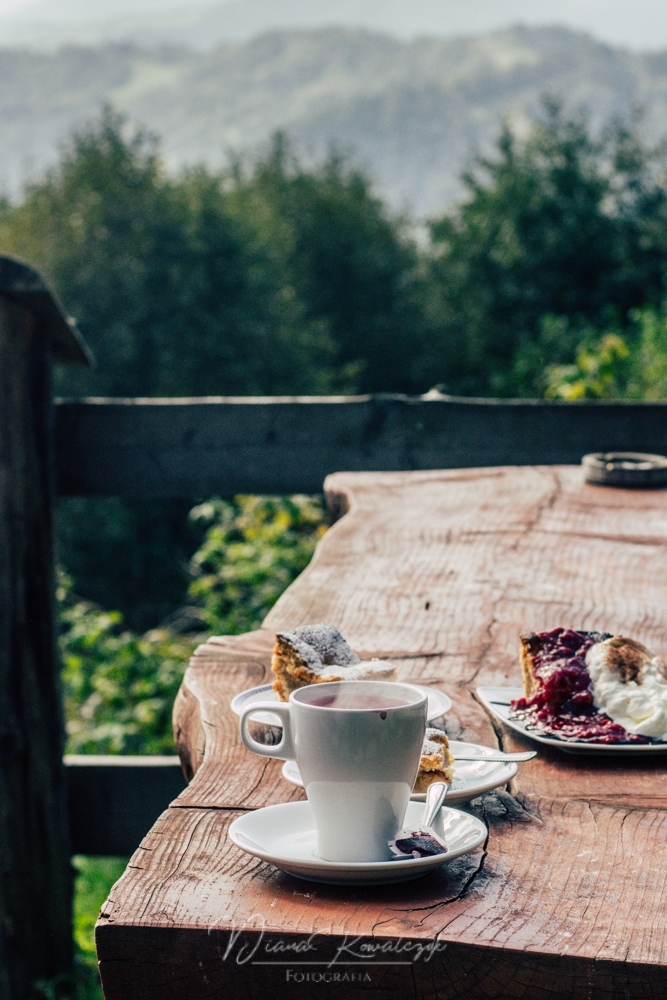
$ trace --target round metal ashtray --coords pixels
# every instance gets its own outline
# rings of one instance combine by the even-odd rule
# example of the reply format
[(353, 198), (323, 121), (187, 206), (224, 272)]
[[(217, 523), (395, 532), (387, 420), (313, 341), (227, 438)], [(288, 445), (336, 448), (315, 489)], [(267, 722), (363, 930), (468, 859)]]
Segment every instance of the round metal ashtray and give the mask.
[(628, 452), (587, 453), (582, 459), (586, 481), (591, 483), (624, 487), (654, 487), (667, 486), (667, 457), (662, 455)]

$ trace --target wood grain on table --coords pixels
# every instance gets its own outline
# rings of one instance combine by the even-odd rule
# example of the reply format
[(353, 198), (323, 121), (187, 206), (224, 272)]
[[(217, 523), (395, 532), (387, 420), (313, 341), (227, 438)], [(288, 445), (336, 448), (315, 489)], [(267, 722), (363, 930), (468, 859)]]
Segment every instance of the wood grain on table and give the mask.
[[(237, 692), (267, 681), (274, 631), (326, 619), (336, 625), (360, 654), (395, 659), (402, 678), (442, 687), (454, 701), (445, 723), (451, 736), (512, 750), (529, 744), (490, 719), (473, 696), (476, 686), (519, 685), (518, 632), (561, 625), (631, 635), (667, 655), (667, 490), (625, 491), (584, 484), (579, 467), (523, 467), (440, 472), (335, 474), (325, 481), (331, 508), (339, 519), (321, 541), (312, 563), (281, 598), (257, 633), (211, 640), (196, 651), (174, 708), (179, 753), (193, 781), (147, 835), (103, 909), (96, 934), (106, 1000), (145, 998), (261, 997), (314, 994), (342, 998), (377, 989), (388, 998), (663, 998), (667, 993), (667, 791), (664, 759), (578, 757), (539, 746), (537, 759), (521, 766), (512, 787), (479, 799), (471, 806), (489, 825), (486, 847), (443, 868), (435, 875), (405, 885), (368, 888), (322, 886), (297, 880), (238, 850), (225, 838), (228, 824), (243, 811), (304, 796), (280, 777), (280, 762), (255, 757), (242, 747), (229, 701)], [(298, 966), (297, 961), (330, 961), (339, 978), (295, 979), (295, 972), (314, 973), (328, 966)], [(367, 964), (342, 966), (354, 940)], [(382, 955), (398, 963), (400, 939), (404, 964), (379, 965)], [(255, 964), (279, 957), (293, 966)]]

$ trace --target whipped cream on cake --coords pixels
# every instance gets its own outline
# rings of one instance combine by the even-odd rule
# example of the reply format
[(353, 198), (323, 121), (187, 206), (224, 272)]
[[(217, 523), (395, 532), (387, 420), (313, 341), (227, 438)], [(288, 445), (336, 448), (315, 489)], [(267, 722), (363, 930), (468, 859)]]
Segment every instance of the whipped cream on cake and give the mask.
[(511, 702), (510, 715), (528, 727), (565, 740), (604, 743), (647, 743), (654, 739), (667, 740), (667, 671), (663, 662), (649, 649), (633, 639), (602, 633), (557, 628), (544, 632), (521, 635), (521, 656), (525, 697)]
[(667, 742), (667, 675), (664, 662), (642, 644), (624, 637), (615, 637), (593, 645), (586, 654), (586, 666), (591, 679), (596, 707), (630, 732)]

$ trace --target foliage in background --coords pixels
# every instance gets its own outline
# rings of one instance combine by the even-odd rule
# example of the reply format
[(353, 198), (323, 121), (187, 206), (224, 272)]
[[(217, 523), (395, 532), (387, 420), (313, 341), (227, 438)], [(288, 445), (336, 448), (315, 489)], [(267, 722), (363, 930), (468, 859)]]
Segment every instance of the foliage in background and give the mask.
[(183, 603), (189, 580), (188, 564), (202, 539), (202, 531), (187, 519), (195, 499), (126, 499), (115, 497), (61, 497), (58, 502), (56, 517), (58, 559), (75, 582), (75, 591), (95, 604), (120, 611), (127, 626), (135, 631), (143, 632), (162, 622)]
[(124, 628), (121, 612), (103, 610), (87, 601), (78, 600), (72, 596), (70, 579), (64, 573), (59, 579), (58, 596), (60, 612), (62, 672), (68, 735), (68, 752), (73, 753), (90, 753), (161, 754), (173, 752), (171, 732), (171, 709), (187, 660), (195, 645), (195, 639), (177, 635), (167, 629), (153, 629), (142, 635)]
[(232, 216), (221, 179), (201, 168), (174, 180), (165, 174), (155, 139), (140, 131), (126, 138), (122, 119), (107, 108), (100, 120), (74, 135), (56, 167), (26, 189), (22, 203), (5, 212), (0, 231), (0, 247), (29, 260), (51, 279), (69, 311), (75, 316), (97, 359), (95, 371), (62, 369), (56, 385), (61, 394), (140, 396), (313, 391), (319, 387), (318, 338), (302, 321), (300, 305), (287, 295), (279, 258), (247, 217)]
[(570, 365), (559, 365), (549, 366), (545, 373), (546, 388), (545, 397), (549, 399), (562, 399), (567, 400), (620, 398), (627, 381), (627, 373), (630, 351), (624, 339), (616, 333), (607, 333), (593, 345), (581, 344), (577, 351), (574, 363)]
[(138, 396), (247, 395), (361, 391), (368, 386), (379, 387), (376, 364), (385, 365), (382, 387), (408, 388), (405, 364), (419, 328), (420, 306), (411, 292), (417, 255), (403, 225), (372, 192), (369, 180), (335, 156), (310, 171), (301, 166), (280, 135), (265, 158), (247, 171), (238, 164), (231, 172), (215, 173), (201, 167), (170, 178), (161, 162), (157, 140), (141, 131), (128, 135), (122, 118), (108, 108), (99, 120), (73, 135), (56, 166), (25, 190), (21, 203), (0, 210), (0, 250), (26, 258), (48, 276), (92, 347), (98, 363), (93, 372), (64, 369), (57, 378), (60, 394)]
[(193, 558), (190, 602), (170, 624), (141, 634), (125, 627), (121, 612), (105, 610), (73, 595), (71, 578), (61, 571), (57, 592), (61, 630), (60, 643), (69, 753), (172, 754), (171, 710), (187, 661), (205, 628), (207, 633), (236, 634), (257, 628), (282, 592), (308, 564), (317, 542), (326, 529), (324, 509), (319, 498), (297, 496), (285, 498), (239, 496), (232, 502), (214, 500), (193, 509), (192, 518), (206, 527), (203, 542)]
[(559, 103), (546, 101), (542, 118), (534, 122), (524, 140), (507, 124), (503, 127), (494, 158), (480, 159), (464, 177), (468, 193), (463, 202), (431, 225), (432, 237), (438, 252), (433, 264), (433, 287), (440, 334), (430, 348), (439, 354), (443, 380), (450, 390), (465, 394), (512, 396), (539, 396), (546, 365), (574, 363), (584, 328), (597, 331), (599, 337), (611, 328), (631, 335), (633, 309), (660, 304), (664, 295), (667, 260), (667, 195), (663, 152), (642, 142), (639, 122), (616, 123), (596, 134), (585, 115), (566, 115)]
[(21, 203), (0, 205), (0, 250), (26, 256), (52, 279), (68, 310), (76, 315), (99, 360), (95, 372), (64, 370), (57, 376), (62, 393), (105, 395), (179, 395), (394, 391), (423, 392), (438, 382), (461, 394), (538, 395), (547, 365), (574, 363), (583, 330), (631, 336), (633, 309), (660, 306), (666, 290), (667, 246), (667, 191), (663, 151), (644, 142), (638, 117), (595, 130), (584, 113), (570, 114), (552, 99), (525, 132), (505, 122), (494, 155), (476, 160), (464, 177), (466, 196), (430, 226), (431, 245), (416, 245), (407, 219), (393, 215), (374, 193), (370, 179), (335, 153), (315, 167), (303, 167), (280, 134), (263, 158), (217, 173), (201, 167), (171, 178), (162, 166), (157, 141), (143, 132), (128, 133), (121, 118), (110, 111), (72, 137), (56, 167), (26, 188)]
[(121, 876), (127, 864), (127, 858), (76, 856), (72, 860), (75, 875), (73, 924), (75, 957), (74, 967), (71, 975), (37, 983), (35, 994), (42, 1000), (104, 1000), (100, 982), (94, 938), (94, 928), (99, 912), (113, 885)]
[(94, 939), (94, 928), (98, 913), (108, 894), (110, 889), (123, 873), (127, 863), (127, 858), (78, 856), (72, 858), (75, 873), (74, 939), (79, 955), (88, 963), (97, 963)]
[(72, 1000), (104, 1000), (100, 984), (94, 937), (94, 928), (99, 912), (113, 885), (122, 875), (126, 867), (128, 858), (77, 856), (72, 859), (75, 872), (74, 905), (75, 982)]
[(421, 392), (431, 387), (419, 365), (428, 331), (425, 286), (416, 245), (408, 235), (407, 219), (391, 215), (385, 204), (374, 194), (370, 179), (334, 152), (321, 165), (305, 169), (293, 155), (285, 135), (276, 134), (270, 153), (249, 169), (237, 163), (230, 192), (230, 202), (241, 217), (257, 219), (257, 227), (272, 235), (273, 245), (281, 248), (288, 289), (303, 306), (303, 321), (326, 332), (332, 352), (330, 362), (335, 373), (328, 382), (343, 392)]
[(653, 400), (667, 400), (667, 310), (664, 305), (659, 309), (649, 307), (636, 311), (633, 316), (633, 335), (630, 341), (631, 363), (625, 394), (627, 398)]
[(589, 398), (610, 399), (667, 400), (667, 313), (664, 308), (658, 309), (649, 306), (631, 313), (628, 335), (624, 338), (616, 332), (608, 332), (598, 339), (594, 331), (579, 345), (573, 364), (548, 366), (544, 374), (545, 394), (547, 398), (573, 400)]
[(191, 519), (207, 526), (206, 535), (191, 564), (194, 577), (188, 592), (195, 606), (201, 608), (201, 619), (207, 631), (225, 634), (238, 634), (258, 628), (265, 616), (281, 594), (309, 563), (317, 542), (326, 530), (321, 500), (309, 496), (276, 497), (240, 496), (232, 503), (215, 499), (197, 507), (191, 513)]

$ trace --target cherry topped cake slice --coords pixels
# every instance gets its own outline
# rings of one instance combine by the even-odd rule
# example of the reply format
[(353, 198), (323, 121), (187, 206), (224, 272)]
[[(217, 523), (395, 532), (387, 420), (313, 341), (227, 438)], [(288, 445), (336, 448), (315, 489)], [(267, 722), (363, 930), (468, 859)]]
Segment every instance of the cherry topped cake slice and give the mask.
[(511, 703), (510, 716), (531, 729), (566, 740), (611, 744), (623, 743), (644, 744), (657, 740), (667, 742), (667, 671), (663, 662), (650, 650), (634, 639), (603, 633), (557, 628), (548, 631), (521, 635), (521, 658), (525, 696)]
[(394, 664), (377, 659), (362, 661), (335, 627), (326, 622), (314, 625), (302, 626), (291, 631), (277, 634), (272, 659), (272, 668), (275, 678), (272, 686), (282, 701), (287, 701), (292, 691), (310, 684), (349, 680), (397, 681), (397, 673)]

